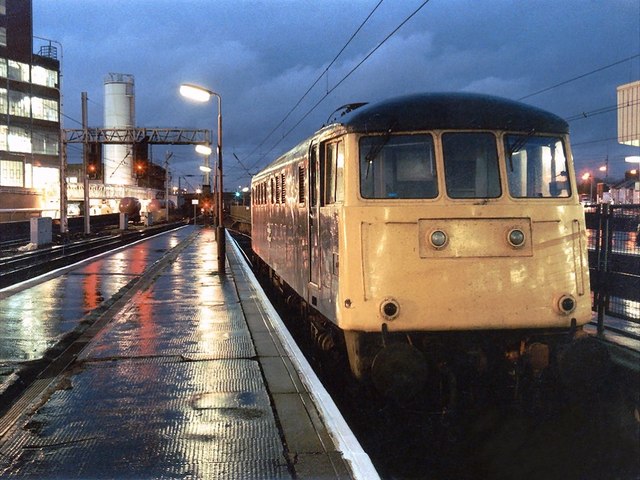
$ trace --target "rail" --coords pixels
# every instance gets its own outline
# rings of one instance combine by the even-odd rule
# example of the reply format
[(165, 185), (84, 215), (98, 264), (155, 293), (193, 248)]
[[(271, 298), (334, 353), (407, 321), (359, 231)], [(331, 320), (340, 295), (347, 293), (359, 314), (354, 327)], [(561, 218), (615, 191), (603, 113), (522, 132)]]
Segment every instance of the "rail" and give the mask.
[(640, 205), (613, 205), (604, 203), (584, 206), (588, 237), (588, 250), (590, 270), (593, 311), (597, 313), (597, 330), (599, 334), (607, 330), (629, 338), (640, 340)]
[(164, 223), (137, 230), (128, 230), (108, 236), (88, 238), (59, 245), (52, 245), (35, 250), (12, 255), (8, 257), (0, 258), (0, 289), (4, 288), (49, 272), (58, 268), (64, 267), (85, 259), (163, 232), (184, 226), (184, 222), (173, 222), (171, 223)]

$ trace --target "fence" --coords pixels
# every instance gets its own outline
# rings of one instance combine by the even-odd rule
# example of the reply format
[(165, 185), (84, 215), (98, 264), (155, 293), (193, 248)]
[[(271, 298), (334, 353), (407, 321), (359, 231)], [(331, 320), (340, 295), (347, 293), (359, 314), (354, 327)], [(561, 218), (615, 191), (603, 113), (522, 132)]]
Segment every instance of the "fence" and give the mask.
[(640, 339), (640, 205), (620, 205), (598, 204), (585, 206), (585, 213), (588, 236), (589, 259), (593, 308), (597, 315), (598, 333), (607, 329), (635, 339)]

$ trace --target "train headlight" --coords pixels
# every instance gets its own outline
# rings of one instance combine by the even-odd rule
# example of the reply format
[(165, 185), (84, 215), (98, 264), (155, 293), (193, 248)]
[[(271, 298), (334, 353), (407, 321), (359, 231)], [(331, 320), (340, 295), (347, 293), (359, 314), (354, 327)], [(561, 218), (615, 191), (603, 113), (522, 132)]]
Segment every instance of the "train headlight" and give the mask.
[(507, 240), (510, 245), (515, 248), (519, 248), (525, 245), (526, 238), (524, 232), (518, 228), (514, 228), (509, 231), (507, 235)]
[(562, 295), (558, 301), (558, 308), (560, 312), (566, 315), (570, 314), (575, 310), (576, 306), (576, 302), (575, 298), (571, 295)]
[(448, 240), (448, 236), (444, 231), (440, 230), (436, 230), (431, 233), (429, 239), (431, 244), (434, 248), (439, 249), (443, 248), (447, 244)]
[(391, 298), (385, 298), (380, 305), (380, 311), (383, 317), (387, 320), (391, 320), (396, 319), (400, 312), (400, 308), (399, 304), (395, 299)]

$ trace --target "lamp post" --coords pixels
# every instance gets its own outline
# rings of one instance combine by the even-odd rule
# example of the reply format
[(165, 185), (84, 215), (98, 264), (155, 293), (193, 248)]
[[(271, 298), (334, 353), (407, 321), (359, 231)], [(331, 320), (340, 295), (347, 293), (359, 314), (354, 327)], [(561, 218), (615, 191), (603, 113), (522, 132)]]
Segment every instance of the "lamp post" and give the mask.
[(221, 96), (217, 93), (197, 85), (189, 84), (182, 84), (180, 87), (180, 94), (185, 97), (200, 102), (208, 102), (212, 95), (218, 99), (217, 135), (217, 151), (218, 155), (217, 168), (218, 187), (217, 192), (218, 216), (217, 235), (218, 257), (218, 270), (219, 274), (225, 274), (225, 255), (226, 243), (224, 225), (223, 221), (224, 217), (223, 208), (223, 176), (222, 153), (222, 117)]
[[(212, 151), (209, 145), (199, 144), (194, 148), (196, 152), (204, 156), (204, 164), (199, 167), (204, 174), (204, 179), (203, 188), (205, 196), (210, 195), (216, 190), (215, 185), (216, 181), (214, 177), (214, 186), (213, 190), (211, 189), (210, 178), (210, 174), (212, 170), (210, 167), (210, 156)], [(214, 216), (215, 220), (214, 224), (217, 228), (218, 223), (217, 220), (217, 212)], [(206, 215), (203, 215), (203, 226), (206, 226)], [(207, 134), (209, 132), (207, 129)]]

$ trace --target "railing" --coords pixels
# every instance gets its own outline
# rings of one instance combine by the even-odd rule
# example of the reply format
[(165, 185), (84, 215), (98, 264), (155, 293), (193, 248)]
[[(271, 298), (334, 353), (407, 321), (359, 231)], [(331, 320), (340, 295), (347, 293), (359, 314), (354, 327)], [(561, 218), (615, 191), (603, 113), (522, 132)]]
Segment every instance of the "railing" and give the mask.
[(599, 333), (609, 330), (634, 339), (640, 340), (640, 205), (613, 205), (603, 204), (585, 206), (585, 214), (588, 233), (588, 245), (593, 309), (597, 314), (597, 328)]

